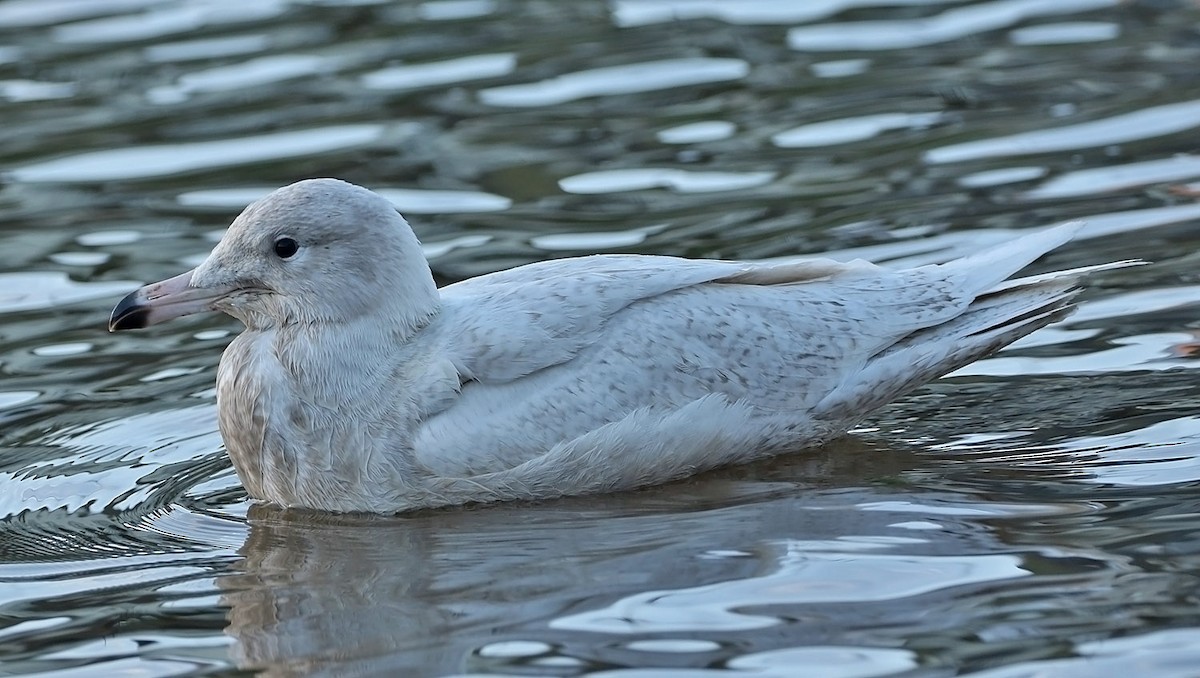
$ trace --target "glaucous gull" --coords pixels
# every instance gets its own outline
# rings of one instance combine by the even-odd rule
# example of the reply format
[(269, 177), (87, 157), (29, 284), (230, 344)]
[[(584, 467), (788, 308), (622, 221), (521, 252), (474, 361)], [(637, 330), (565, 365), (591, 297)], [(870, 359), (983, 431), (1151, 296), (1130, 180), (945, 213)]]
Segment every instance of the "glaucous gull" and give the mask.
[(233, 465), (250, 496), (284, 505), (332, 511), (392, 512), (465, 503), (539, 499), (631, 489), (816, 445), (844, 432), (878, 407), (941, 375), (980, 358), (1068, 314), (1080, 275), (1119, 263), (1008, 281), (1016, 271), (1073, 237), (1077, 224), (1046, 229), (961, 260), (904, 270), (818, 259), (774, 265), (633, 255), (588, 256), (536, 263), (437, 288), (414, 232), (387, 200), (355, 184), (318, 178), (283, 187), (245, 209), (204, 262), (193, 270), (132, 292), (112, 312), (110, 330), (138, 328), (199, 311), (222, 310), (247, 326), (225, 350), (216, 376), (220, 429)]

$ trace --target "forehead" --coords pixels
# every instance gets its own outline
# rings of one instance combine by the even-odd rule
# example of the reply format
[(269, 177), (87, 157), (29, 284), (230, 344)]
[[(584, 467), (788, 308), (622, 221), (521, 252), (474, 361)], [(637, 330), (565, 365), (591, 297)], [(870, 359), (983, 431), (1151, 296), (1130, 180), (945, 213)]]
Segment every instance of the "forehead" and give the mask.
[(230, 237), (241, 238), (276, 237), (283, 234), (317, 240), (338, 239), (355, 235), (367, 229), (380, 218), (372, 214), (370, 206), (324, 191), (290, 191), (280, 190), (247, 207), (231, 224)]

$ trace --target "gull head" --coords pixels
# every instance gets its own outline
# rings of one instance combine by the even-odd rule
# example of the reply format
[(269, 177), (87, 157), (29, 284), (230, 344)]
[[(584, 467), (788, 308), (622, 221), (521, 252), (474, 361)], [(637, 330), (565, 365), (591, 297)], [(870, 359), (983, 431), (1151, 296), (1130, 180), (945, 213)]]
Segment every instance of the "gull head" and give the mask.
[(140, 328), (202, 311), (222, 311), (242, 321), (249, 329), (258, 330), (295, 325), (339, 324), (379, 314), (402, 325), (415, 326), (437, 310), (438, 298), (430, 270), (414, 233), (389, 201), (361, 187), (334, 179), (312, 179), (285, 186), (249, 206), (238, 216), (204, 262), (192, 270), (132, 292), (115, 307), (110, 318), (110, 331)]

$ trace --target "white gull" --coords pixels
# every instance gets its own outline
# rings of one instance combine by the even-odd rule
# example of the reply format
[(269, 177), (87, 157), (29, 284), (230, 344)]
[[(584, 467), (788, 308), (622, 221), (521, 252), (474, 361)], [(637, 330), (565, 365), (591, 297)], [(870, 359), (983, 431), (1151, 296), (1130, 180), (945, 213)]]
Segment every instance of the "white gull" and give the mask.
[(586, 256), (527, 265), (437, 289), (414, 232), (388, 201), (363, 188), (328, 178), (285, 186), (245, 209), (202, 265), (188, 272), (130, 293), (113, 311), (110, 330), (130, 329), (204, 310), (224, 311), (247, 326), (223, 354), (217, 376), (219, 423), (228, 453), (250, 496), (279, 504), (333, 511), (394, 512), (447, 505), (609, 492), (666, 482), (703, 471), (817, 445), (837, 436), (880, 406), (948, 372), (980, 358), (1069, 313), (1079, 275), (1118, 263), (1006, 281), (1015, 272), (1072, 237), (1077, 224), (1047, 229), (951, 263), (902, 270), (816, 259), (778, 265), (631, 255)]

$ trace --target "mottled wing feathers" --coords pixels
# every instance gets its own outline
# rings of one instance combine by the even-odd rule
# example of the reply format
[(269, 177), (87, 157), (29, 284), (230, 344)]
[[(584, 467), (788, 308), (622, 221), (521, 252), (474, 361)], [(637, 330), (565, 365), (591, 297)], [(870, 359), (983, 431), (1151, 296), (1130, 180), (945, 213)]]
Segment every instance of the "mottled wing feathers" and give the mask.
[(449, 339), (450, 356), (464, 378), (486, 383), (506, 382), (566, 361), (595, 340), (607, 320), (633, 302), (746, 271), (746, 264), (709, 261), (694, 261), (662, 257), (628, 255), (624, 256), (597, 256), (545, 262), (475, 278), (442, 289), (444, 316), (454, 334)]
[[(1002, 257), (982, 256), (963, 262), (901, 270), (883, 269), (865, 262), (838, 263), (822, 260), (776, 265), (762, 265), (631, 256), (602, 256), (552, 262), (473, 280), (445, 289), (439, 344), (466, 383), (457, 402), (426, 420), (413, 440), (418, 459), (436, 472), (451, 475), (497, 472), (529, 462), (563, 442), (609, 431), (615, 439), (645, 428), (644, 424), (716, 398), (713, 407), (744, 407), (764, 428), (762, 444), (771, 448), (812, 443), (908, 390), (998, 348), (1060, 315), (1074, 282), (1067, 278), (988, 294), (994, 287), (1064, 236), (1056, 229), (1001, 248)], [(683, 465), (707, 466), (680, 450)]]
[(679, 290), (709, 284), (764, 286), (805, 286), (795, 304), (756, 309), (754, 296), (747, 296), (744, 313), (799, 313), (793, 324), (812, 319), (813, 331), (846, 334), (867, 341), (871, 346), (854, 346), (867, 356), (914, 330), (955, 317), (973, 298), (962, 291), (962, 274), (931, 267), (892, 272), (861, 261), (846, 263), (818, 260), (778, 265), (765, 265), (618, 254), (552, 261), (472, 279), (443, 289), (444, 316), (447, 322), (449, 355), (464, 379), (488, 383), (507, 382), (567, 361), (598, 339), (606, 323), (624, 308)]

